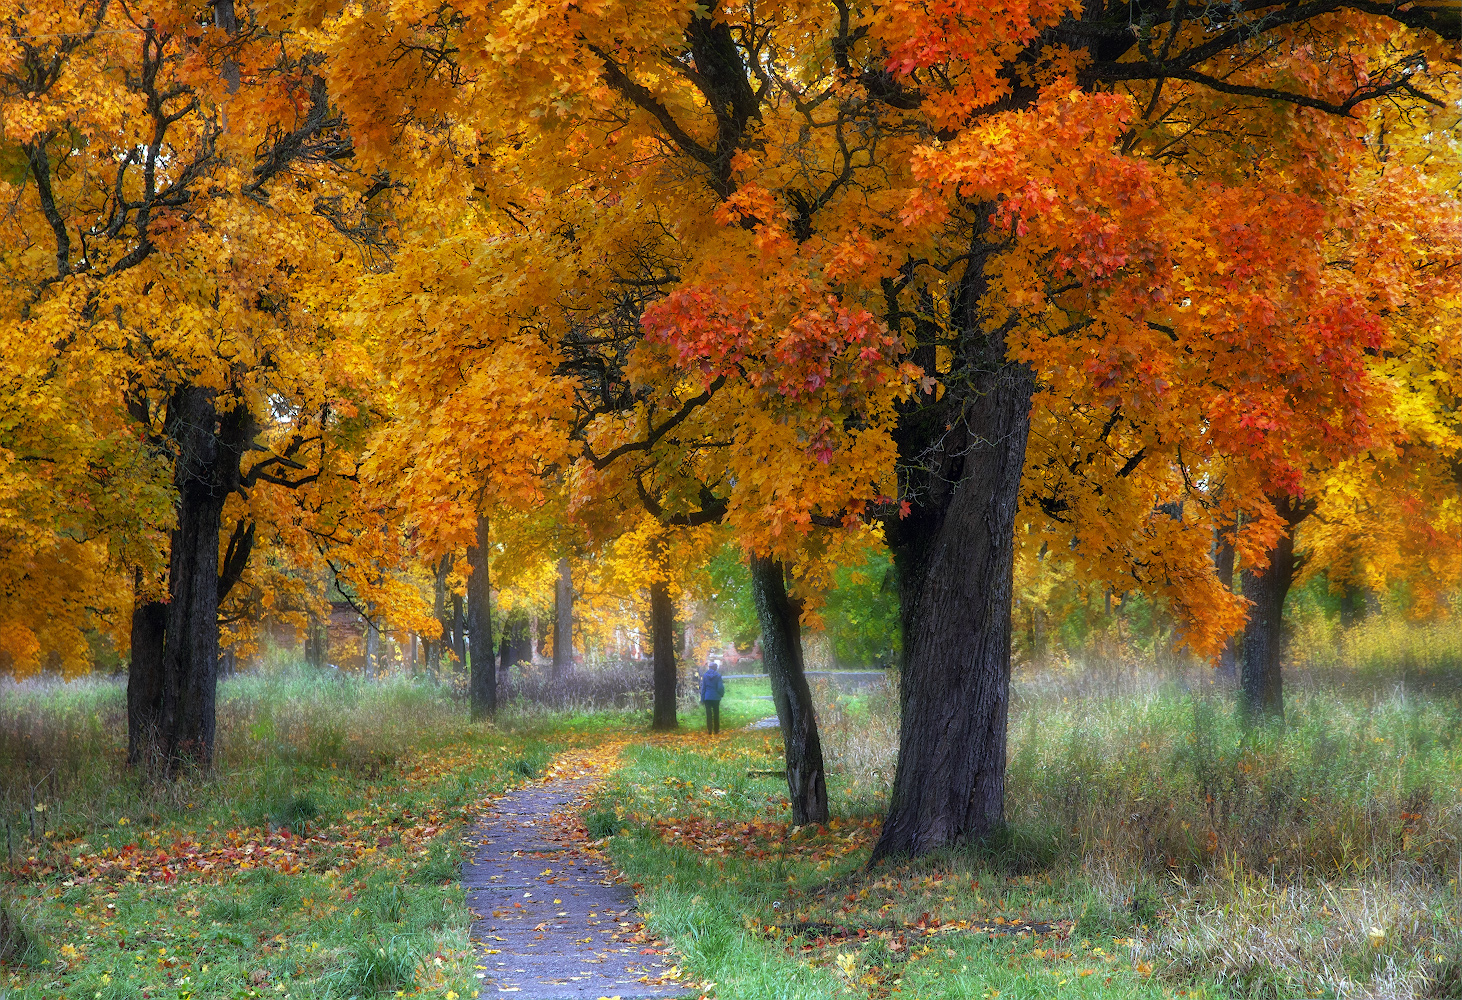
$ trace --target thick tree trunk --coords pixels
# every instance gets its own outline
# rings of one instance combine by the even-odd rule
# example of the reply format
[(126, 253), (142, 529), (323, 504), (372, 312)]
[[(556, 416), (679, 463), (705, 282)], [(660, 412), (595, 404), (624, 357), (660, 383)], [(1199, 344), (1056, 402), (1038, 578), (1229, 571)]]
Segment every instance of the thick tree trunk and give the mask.
[[(1232, 592), (1235, 561), (1235, 553), (1231, 539), (1222, 536), (1218, 541), (1215, 557), (1215, 570), (1218, 580), (1227, 589)], [(1227, 684), (1236, 684), (1238, 679), (1236, 637), (1230, 635), (1219, 654), (1218, 677)]]
[(189, 386), (176, 391), (169, 405), (166, 431), (179, 448), (174, 474), (178, 493), (177, 526), (172, 533), (169, 582), (170, 598), (167, 608), (162, 672), (161, 747), (173, 773), (187, 766), (207, 767), (212, 764), (218, 667), (219, 547), (223, 505), (239, 482), (239, 463), (249, 437), (249, 414), (241, 408), (221, 415), (216, 410), (214, 390)]
[(674, 606), (668, 580), (660, 579), (650, 584), (650, 628), (653, 647), (653, 699), (652, 728), (656, 730), (674, 730), (678, 724), (676, 709), (677, 670), (674, 641)]
[[(900, 749), (889, 814), (872, 857), (921, 854), (983, 836), (1003, 824), (1013, 599), (1014, 530), (1035, 380), (1027, 365), (1006, 360), (1005, 327), (988, 334), (980, 308), (986, 287), (982, 266), (990, 249), (978, 224), (972, 237), (971, 258), (950, 305), (962, 332), (948, 371), (941, 374), (947, 391), (939, 401), (920, 401), (903, 411), (896, 434), (906, 475), (907, 515), (887, 517), (885, 528), (899, 575), (903, 632)], [(914, 359), (928, 371), (937, 371), (936, 336), (922, 331)], [(982, 219), (987, 207), (974, 209)]]
[(495, 661), (490, 599), (490, 565), (489, 522), (487, 517), (479, 515), (476, 526), (476, 544), (468, 548), (467, 559), (472, 571), (468, 579), (468, 628), (472, 638), (472, 653), (469, 682), (471, 718), (475, 721), (493, 718), (497, 707), (497, 674)]
[(810, 688), (804, 670), (800, 626), (801, 603), (788, 598), (782, 562), (753, 555), (750, 564), (753, 594), (762, 634), (764, 660), (783, 737), (788, 788), (794, 825), (827, 823), (829, 815), (822, 750)]
[(572, 620), (574, 595), (570, 560), (566, 557), (559, 559), (556, 590), (552, 669), (554, 680), (561, 678), (565, 671), (572, 668)]
[(159, 728), (162, 708), (162, 666), (167, 613), (167, 605), (162, 602), (140, 600), (135, 603), (131, 621), (131, 646), (127, 692), (128, 716), (128, 765), (154, 767), (161, 756)]
[(1270, 552), (1268, 567), (1258, 571), (1245, 567), (1241, 573), (1243, 596), (1252, 603), (1244, 632), (1240, 655), (1240, 711), (1246, 723), (1283, 722), (1284, 715), (1281, 664), (1283, 607), (1298, 566), (1293, 543), (1295, 529), (1314, 508), (1313, 502), (1269, 497), (1275, 508), (1286, 521), (1288, 528)]

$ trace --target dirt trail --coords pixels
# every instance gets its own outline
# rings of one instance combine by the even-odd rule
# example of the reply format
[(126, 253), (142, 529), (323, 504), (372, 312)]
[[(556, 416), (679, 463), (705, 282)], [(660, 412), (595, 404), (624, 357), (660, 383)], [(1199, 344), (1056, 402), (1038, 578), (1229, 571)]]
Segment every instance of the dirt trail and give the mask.
[(666, 977), (674, 965), (661, 943), (649, 936), (637, 916), (634, 894), (599, 854), (590, 848), (578, 822), (579, 800), (601, 777), (603, 767), (586, 755), (572, 754), (560, 759), (544, 779), (498, 799), (473, 832), (476, 856), (463, 866), (462, 878), (474, 919), (472, 937), (479, 947), (479, 972), (483, 998), (511, 995), (517, 1000), (588, 1000), (687, 996), (687, 988)]

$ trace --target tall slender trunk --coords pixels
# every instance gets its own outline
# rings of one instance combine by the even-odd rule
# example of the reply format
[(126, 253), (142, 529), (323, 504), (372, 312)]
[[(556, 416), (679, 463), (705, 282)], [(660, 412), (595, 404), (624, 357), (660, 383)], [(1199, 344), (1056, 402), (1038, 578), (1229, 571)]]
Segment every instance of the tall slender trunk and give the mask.
[[(1005, 326), (987, 334), (980, 310), (986, 287), (983, 262), (990, 251), (980, 224), (972, 235), (971, 258), (950, 305), (961, 331), (942, 399), (906, 408), (896, 433), (902, 467), (908, 471), (907, 515), (888, 517), (885, 528), (900, 579), (902, 645), (900, 749), (890, 808), (872, 859), (893, 855), (918, 855), (985, 835), (1003, 824), (1013, 599), (1014, 530), (1035, 379), (1027, 365), (1006, 360)], [(914, 359), (930, 371), (937, 363), (933, 337), (923, 335)]]
[(438, 638), (429, 641), (427, 648), (427, 665), (434, 678), (438, 677), (443, 652), (451, 642), (451, 623), (446, 611), (446, 580), (452, 566), (452, 558), (449, 554), (443, 556), (435, 568), (433, 614), (439, 626)]
[(570, 560), (563, 556), (558, 563), (558, 576), (556, 586), (552, 668), (554, 680), (559, 679), (567, 669), (572, 669), (572, 620), (574, 595)]
[(1339, 608), (1340, 622), (1342, 626), (1347, 627), (1354, 625), (1361, 621), (1365, 616), (1367, 608), (1363, 589), (1353, 578), (1344, 582), (1340, 595)]
[(1282, 673), (1282, 617), (1284, 604), (1298, 567), (1294, 549), (1294, 531), (1314, 508), (1313, 502), (1287, 497), (1270, 497), (1271, 502), (1286, 522), (1287, 529), (1269, 552), (1269, 566), (1257, 571), (1245, 566), (1241, 572), (1243, 595), (1252, 605), (1246, 622), (1240, 656), (1240, 710), (1245, 721), (1252, 724), (1265, 721), (1282, 722), (1284, 717)]
[(652, 728), (656, 730), (674, 730), (678, 724), (676, 708), (677, 689), (677, 673), (674, 630), (674, 605), (668, 580), (659, 576), (650, 586), (650, 628), (653, 653), (652, 675), (653, 681), (653, 697)]
[(453, 651), (457, 661), (457, 669), (465, 669), (467, 661), (466, 640), (466, 619), (463, 595), (455, 593), (452, 596), (452, 625)]
[(311, 612), (308, 617), (304, 645), (304, 655), (307, 665), (316, 669), (323, 669), (328, 660), (328, 619), (323, 619)]
[(786, 590), (782, 562), (754, 555), (750, 562), (753, 595), (762, 632), (763, 656), (783, 737), (787, 780), (794, 825), (827, 823), (829, 815), (822, 750), (810, 688), (805, 674), (800, 629), (801, 602), (792, 600)]
[(368, 617), (365, 622), (364, 649), (364, 674), (372, 677), (376, 675), (379, 655), (380, 643), (379, 629), (373, 620)]
[(479, 514), (476, 526), (476, 544), (467, 549), (467, 558), (471, 571), (468, 581), (468, 626), (472, 639), (472, 652), (469, 681), (471, 718), (475, 721), (492, 718), (497, 708), (497, 682), (490, 600), (490, 562), (489, 519)]
[[(1215, 570), (1218, 580), (1228, 590), (1232, 591), (1235, 561), (1235, 552), (1231, 538), (1222, 535), (1217, 542), (1215, 557)], [(1235, 684), (1238, 678), (1236, 637), (1230, 636), (1226, 640), (1219, 656), (1218, 677), (1229, 684)]]

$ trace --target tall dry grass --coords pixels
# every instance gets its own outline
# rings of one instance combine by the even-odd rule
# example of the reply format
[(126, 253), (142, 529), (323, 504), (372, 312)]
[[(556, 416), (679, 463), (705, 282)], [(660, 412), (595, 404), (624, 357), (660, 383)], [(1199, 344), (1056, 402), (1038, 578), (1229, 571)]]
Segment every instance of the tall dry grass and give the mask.
[[(1462, 694), (1455, 675), (1462, 638), (1453, 627), (1383, 622), (1328, 637), (1329, 644), (1300, 645), (1287, 674), (1287, 719), (1283, 728), (1249, 730), (1238, 723), (1232, 693), (1213, 683), (1212, 671), (1201, 665), (1146, 668), (1110, 661), (1020, 671), (1013, 686), (1006, 803), (1009, 828), (1003, 861), (1037, 877), (1054, 878), (1079, 871), (1091, 888), (1096, 908), (1130, 914), (1148, 907), (1155, 918), (1137, 946), (1141, 957), (1175, 973), (1200, 972), (1242, 996), (1462, 997)], [(880, 808), (886, 801), (897, 750), (897, 696), (891, 690), (854, 713), (834, 704), (824, 709), (828, 755), (846, 809)]]
[(11, 852), (59, 827), (76, 829), (111, 823), (119, 816), (144, 817), (181, 810), (202, 792), (214, 803), (236, 800), (242, 807), (280, 793), (300, 768), (337, 768), (376, 773), (394, 764), (404, 753), (464, 738), (469, 727), (464, 707), (449, 688), (401, 677), (374, 680), (331, 672), (294, 669), (230, 677), (220, 682), (215, 770), (212, 774), (178, 781), (153, 781), (126, 768), (125, 680), (93, 677), (67, 683), (45, 678), (20, 683), (0, 682), (0, 851)]

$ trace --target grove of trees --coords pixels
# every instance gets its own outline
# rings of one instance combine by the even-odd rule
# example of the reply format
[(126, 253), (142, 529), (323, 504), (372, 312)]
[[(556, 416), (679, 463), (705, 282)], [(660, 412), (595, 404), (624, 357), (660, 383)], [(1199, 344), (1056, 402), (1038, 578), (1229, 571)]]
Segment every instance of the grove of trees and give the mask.
[(374, 623), (425, 635), (428, 663), (469, 660), (472, 717), (495, 713), (497, 669), (536, 637), (512, 593), (552, 590), (557, 608), (540, 627), (556, 674), (572, 670), (572, 605), (601, 593), (643, 593), (619, 624), (649, 631), (656, 728), (675, 727), (677, 601), (716, 560), (742, 560), (783, 733), (794, 821), (823, 822), (829, 810), (802, 635), (853, 567), (875, 567), (897, 621), (902, 732), (891, 806), (874, 856), (922, 854), (987, 834), (1002, 822), (1014, 619), (1030, 566), (1057, 560), (1080, 582), (1145, 595), (1180, 623), (1180, 643), (1217, 663), (1236, 636), (1242, 712), (1255, 725), (1283, 718), (1279, 624), (1288, 591), (1304, 573), (1358, 593), (1403, 580), (1425, 614), (1462, 574), (1462, 213), (1458, 206), (1461, 13), (1452, 2), (854, 2), (549, 4), (539, 0), (305, 5), (136, 3), (131, 0), (4, 0), (0, 77), (0, 671), (89, 671), (99, 642), (126, 654), (130, 762), (175, 772), (211, 764), (220, 651), (254, 644), (265, 616), (320, 622), (329, 591)]

